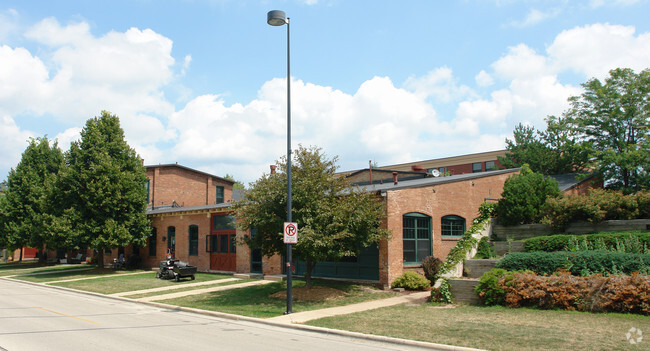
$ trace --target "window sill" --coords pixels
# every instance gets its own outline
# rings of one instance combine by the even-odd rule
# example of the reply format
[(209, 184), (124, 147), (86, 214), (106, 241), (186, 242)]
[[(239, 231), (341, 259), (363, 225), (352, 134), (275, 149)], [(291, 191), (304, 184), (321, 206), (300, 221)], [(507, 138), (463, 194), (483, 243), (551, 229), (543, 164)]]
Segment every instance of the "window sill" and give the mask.
[(461, 239), (463, 237), (461, 236), (448, 236), (444, 237), (441, 237), (441, 240), (444, 241), (457, 241)]
[(403, 268), (419, 268), (423, 266), (421, 264), (411, 263), (404, 263), (403, 266)]

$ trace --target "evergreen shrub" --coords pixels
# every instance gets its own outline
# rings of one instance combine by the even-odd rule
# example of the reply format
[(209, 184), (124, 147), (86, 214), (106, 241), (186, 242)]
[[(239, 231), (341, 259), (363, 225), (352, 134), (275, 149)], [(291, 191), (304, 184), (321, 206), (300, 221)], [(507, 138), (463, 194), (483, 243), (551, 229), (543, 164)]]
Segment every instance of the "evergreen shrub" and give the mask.
[(529, 252), (511, 253), (497, 263), (496, 268), (500, 268), (512, 271), (523, 270), (529, 270), (544, 275), (552, 274), (558, 270), (566, 270), (575, 275), (585, 276), (595, 274), (630, 274), (634, 272), (640, 272), (646, 275), (650, 270), (650, 254), (640, 254), (624, 253), (605, 251), (556, 252)]
[(424, 276), (416, 272), (410, 271), (406, 271), (400, 276), (394, 280), (391, 286), (394, 288), (403, 288), (407, 290), (425, 290), (430, 287), (430, 283), (428, 279)]

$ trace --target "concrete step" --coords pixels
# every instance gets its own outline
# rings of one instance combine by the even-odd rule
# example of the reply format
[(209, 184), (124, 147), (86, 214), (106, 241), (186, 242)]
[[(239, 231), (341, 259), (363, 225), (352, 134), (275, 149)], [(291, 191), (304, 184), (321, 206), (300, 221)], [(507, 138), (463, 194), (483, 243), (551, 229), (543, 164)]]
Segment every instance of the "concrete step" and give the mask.
[(474, 291), (474, 289), (478, 284), (478, 279), (448, 279), (451, 286), (451, 290), (452, 296), (454, 303), (458, 303), (479, 304), (480, 300)]
[(523, 241), (492, 241), (491, 243), (495, 252), (498, 256), (502, 256), (508, 253), (513, 252), (525, 252), (525, 246)]
[(232, 275), (234, 278), (247, 279), (263, 279), (264, 277), (264, 275), (260, 273), (237, 273)]
[(468, 259), (470, 260), (465, 260), (464, 264), (464, 268), (463, 275), (465, 277), (478, 279), (486, 272), (494, 268), (498, 260), (476, 259)]
[(264, 280), (275, 281), (282, 281), (286, 280), (286, 275), (264, 275)]

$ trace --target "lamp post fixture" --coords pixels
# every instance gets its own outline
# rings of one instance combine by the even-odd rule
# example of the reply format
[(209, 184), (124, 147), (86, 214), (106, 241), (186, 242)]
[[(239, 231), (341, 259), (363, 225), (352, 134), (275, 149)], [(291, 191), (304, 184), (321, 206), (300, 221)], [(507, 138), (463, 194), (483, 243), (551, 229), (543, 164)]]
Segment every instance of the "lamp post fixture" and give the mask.
[[(286, 158), (287, 166), (287, 222), (292, 223), (292, 211), (291, 156), (291, 123), (290, 82), (291, 78), (290, 71), (290, 22), (284, 11), (276, 10), (267, 12), (267, 23), (272, 26), (278, 26), (287, 25), (287, 154)], [(292, 314), (292, 302), (293, 298), (292, 293), (292, 244), (287, 244), (286, 263), (287, 287), (286, 301), (287, 307), (285, 314)]]

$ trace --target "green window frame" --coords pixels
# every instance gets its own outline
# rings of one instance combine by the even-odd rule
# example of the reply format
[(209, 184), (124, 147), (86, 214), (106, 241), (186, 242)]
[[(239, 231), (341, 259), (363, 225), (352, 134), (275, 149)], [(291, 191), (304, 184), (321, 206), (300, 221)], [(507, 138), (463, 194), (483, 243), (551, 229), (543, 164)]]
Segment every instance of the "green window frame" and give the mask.
[(496, 162), (494, 161), (486, 161), (485, 163), (485, 167), (486, 171), (490, 171), (497, 170)]
[(475, 173), (482, 172), (482, 163), (480, 162), (476, 163), (472, 163), (472, 172)]
[(420, 213), (410, 213), (403, 215), (403, 264), (419, 264), (426, 257), (431, 255), (432, 251), (432, 224), (431, 217)]
[(225, 190), (224, 186), (216, 186), (216, 204), (220, 204), (225, 202)]
[(441, 217), (441, 235), (444, 237), (459, 237), (463, 235), (465, 231), (466, 226), (466, 222), (465, 218), (455, 215), (449, 215)]
[(146, 201), (148, 205), (150, 202), (150, 181), (149, 178), (146, 182), (145, 186), (146, 188)]
[(196, 225), (190, 225), (188, 229), (189, 256), (198, 256), (198, 248), (199, 247), (198, 240), (198, 226)]

